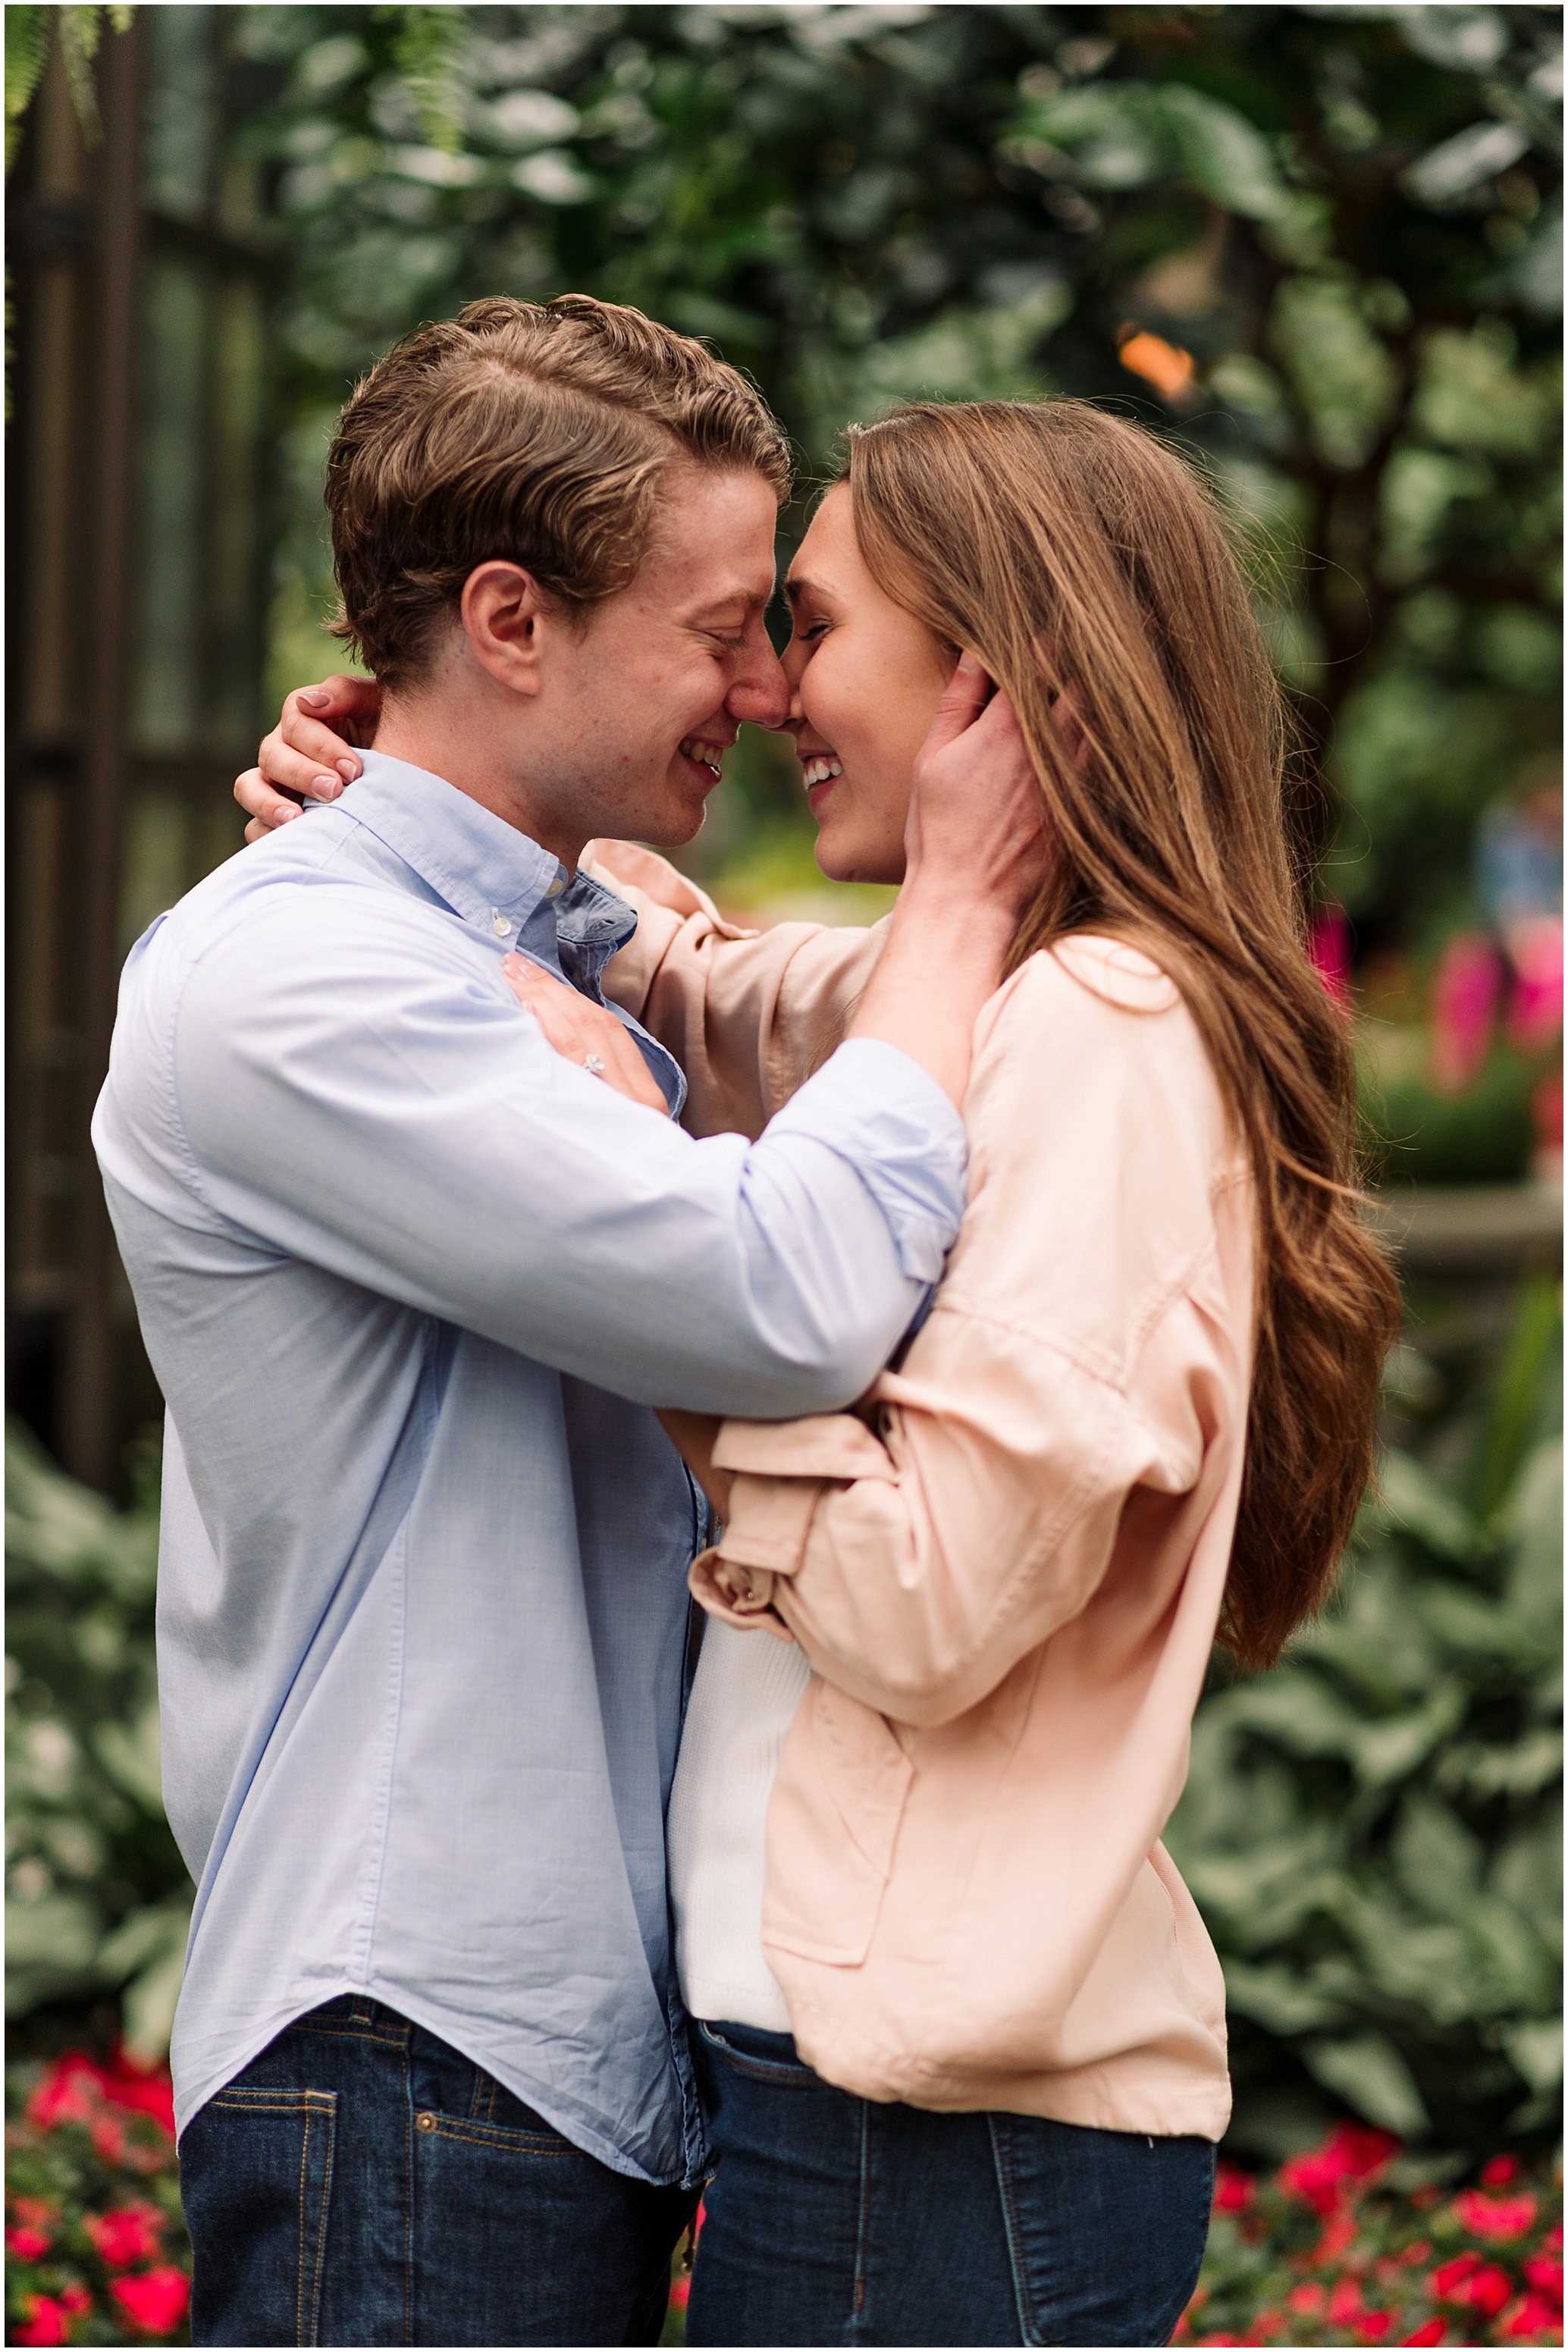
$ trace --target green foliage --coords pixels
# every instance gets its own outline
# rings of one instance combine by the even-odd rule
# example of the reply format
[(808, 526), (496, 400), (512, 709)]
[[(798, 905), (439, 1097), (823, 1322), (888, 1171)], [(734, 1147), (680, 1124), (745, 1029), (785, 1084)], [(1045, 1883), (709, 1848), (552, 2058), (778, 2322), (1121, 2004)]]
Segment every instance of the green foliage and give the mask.
[(130, 5), (37, 5), (22, 4), (7, 5), (5, 12), (5, 167), (8, 173), (26, 114), (47, 65), (51, 36), (58, 39), (73, 102), (86, 143), (95, 144), (102, 135), (91, 64), (98, 52), (105, 20), (117, 31), (125, 31), (133, 12)]
[(192, 1885), (163, 1815), (153, 1627), (157, 1543), (157, 1467), (150, 1453), (141, 1463), (136, 1502), (124, 1513), (62, 1475), (24, 1432), (10, 1426), (6, 1435), (6, 2016), (18, 2018), (43, 2004), (120, 1990), (127, 2048), (145, 2060), (166, 2050), (190, 1916)]
[[(1559, 17), (1541, 9), (975, 6), (247, 8), (237, 38), (281, 80), (278, 104), (247, 135), (276, 162), (293, 278), (281, 324), (303, 457), (284, 585), (290, 666), (309, 661), (299, 616), (327, 601), (314, 488), (321, 433), (352, 378), (400, 331), (480, 292), (543, 296), (573, 286), (642, 305), (753, 372), (816, 468), (846, 421), (916, 393), (957, 396), (1061, 390), (1113, 400), (1173, 434), (1215, 473), (1236, 514), (1300, 712), (1303, 824), (1367, 945), (1414, 938), (1463, 912), (1474, 819), (1555, 740), (1558, 583)], [(1161, 399), (1118, 356), (1136, 326), (1192, 362)]]
[[(1198, 1713), (1191, 1778), (1168, 1840), (1222, 1952), (1234, 2028), (1237, 2145), (1279, 2153), (1309, 2126), (1313, 2085), (1400, 2137), (1476, 2150), (1556, 2131), (1561, 2085), (1561, 1632), (1562, 1478), (1559, 1295), (1544, 1283), (1527, 1292), (1511, 1341), (1483, 1406), (1441, 1418), (1419, 1452), (1391, 1449), (1363, 1518), (1341, 1598), (1268, 1677), (1214, 1687)], [(1436, 1378), (1406, 1346), (1394, 1365), (1408, 1389)]]

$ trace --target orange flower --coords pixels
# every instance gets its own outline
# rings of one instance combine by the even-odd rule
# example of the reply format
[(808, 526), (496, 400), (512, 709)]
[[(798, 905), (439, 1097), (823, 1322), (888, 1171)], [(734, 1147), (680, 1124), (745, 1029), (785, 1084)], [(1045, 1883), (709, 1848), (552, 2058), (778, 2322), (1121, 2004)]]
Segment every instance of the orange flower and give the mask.
[(1119, 357), (1122, 366), (1150, 383), (1166, 402), (1176, 402), (1188, 393), (1194, 376), (1194, 363), (1191, 353), (1146, 331), (1136, 331), (1120, 343)]

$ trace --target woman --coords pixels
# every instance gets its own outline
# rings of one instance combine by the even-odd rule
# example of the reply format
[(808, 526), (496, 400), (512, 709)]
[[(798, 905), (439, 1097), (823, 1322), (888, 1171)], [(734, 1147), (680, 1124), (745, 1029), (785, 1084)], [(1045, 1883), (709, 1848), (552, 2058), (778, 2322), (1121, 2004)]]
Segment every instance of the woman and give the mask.
[[(1158, 1836), (1182, 1789), (1189, 1727), (1215, 1633), (1245, 1666), (1266, 1665), (1328, 1585), (1368, 1470), (1375, 1377), (1396, 1313), (1394, 1283), (1354, 1213), (1348, 1041), (1304, 954), (1282, 824), (1280, 702), (1221, 525), (1193, 476), (1152, 437), (1078, 403), (918, 405), (852, 437), (847, 477), (826, 496), (792, 571), (792, 720), (826, 872), (838, 879), (898, 880), (911, 761), (960, 647), (973, 653), (1013, 701), (1037, 768), (1055, 856), (973, 1037), (970, 1210), (931, 1312), (856, 1412), (781, 1426), (666, 1418), (725, 1525), (692, 1578), (709, 1619), (669, 1817), (680, 1965), (717, 2163), (688, 2315), (693, 2343), (1150, 2343), (1166, 2341), (1196, 2278), (1227, 2094), (1219, 1964)], [(621, 984), (698, 1069), (703, 1118), (763, 1111), (826, 1045), (876, 952), (875, 934), (734, 936), (649, 859), (606, 845), (597, 870), (654, 909)], [(522, 967), (514, 984), (562, 1048), (583, 1059), (610, 1016)]]

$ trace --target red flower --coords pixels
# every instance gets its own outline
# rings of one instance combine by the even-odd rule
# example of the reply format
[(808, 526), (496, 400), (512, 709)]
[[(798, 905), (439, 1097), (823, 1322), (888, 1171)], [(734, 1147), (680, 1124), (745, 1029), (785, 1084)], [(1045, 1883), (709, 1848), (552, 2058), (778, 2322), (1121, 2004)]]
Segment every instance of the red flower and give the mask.
[(61, 2291), (58, 2299), (62, 2308), (73, 2315), (78, 2315), (90, 2310), (92, 2303), (91, 2294), (80, 2283), (69, 2284)]
[(1409, 2266), (1417, 2266), (1428, 2260), (1434, 2250), (1430, 2240), (1421, 2239), (1413, 2242), (1405, 2247), (1397, 2258), (1400, 2263)]
[(1557, 2309), (1562, 2310), (1563, 2296), (1563, 2265), (1561, 2260), (1537, 2256), (1526, 2260), (1522, 2265), (1523, 2275), (1530, 2287), (1554, 2303)]
[(1493, 2158), (1483, 2167), (1479, 2178), (1482, 2187), (1494, 2189), (1507, 2188), (1512, 2184), (1520, 2170), (1519, 2159), (1513, 2155), (1505, 2153)]
[(1505, 2270), (1496, 2264), (1485, 2266), (1474, 2273), (1466, 2284), (1463, 2300), (1472, 2309), (1489, 2318), (1500, 2312), (1513, 2295), (1513, 2283)]
[(1447, 2336), (1447, 2326), (1441, 2317), (1434, 2317), (1426, 2322), (1418, 2329), (1401, 2340), (1403, 2347), (1433, 2347), (1444, 2345)]
[(106, 2066), (86, 2053), (79, 2050), (63, 2053), (36, 2088), (26, 2108), (28, 2120), (45, 2130), (62, 2123), (92, 2123), (106, 2105), (128, 2112), (147, 2115), (174, 2136), (173, 2084), (165, 2068), (150, 2072), (137, 2066), (119, 2049)]
[(110, 2281), (110, 2291), (133, 2325), (143, 2333), (152, 2336), (165, 2335), (173, 2330), (184, 2315), (189, 2301), (190, 2281), (184, 2273), (171, 2265)]
[(154, 2259), (162, 2252), (161, 2232), (163, 2218), (158, 2209), (150, 2203), (142, 2203), (111, 2210), (101, 2216), (88, 2216), (83, 2222), (85, 2231), (106, 2265), (112, 2270), (128, 2268), (136, 2263)]
[(120, 2165), (124, 2159), (128, 2147), (124, 2126), (114, 2117), (101, 2114), (91, 2123), (90, 2131), (93, 2147), (100, 2158), (111, 2167)]
[(1297, 2312), (1310, 2316), (1319, 2315), (1324, 2310), (1327, 2301), (1327, 2291), (1320, 2283), (1309, 2282), (1297, 2286), (1290, 2291), (1287, 2298), (1288, 2306)]
[(1325, 2215), (1342, 2200), (1348, 2183), (1371, 2178), (1397, 2152), (1401, 2143), (1390, 2135), (1364, 2126), (1342, 2123), (1321, 2147), (1289, 2160), (1279, 2170), (1279, 2185), (1289, 2194), (1298, 2195)]
[(1257, 2183), (1254, 2177), (1223, 2160), (1217, 2167), (1214, 2197), (1214, 2210), (1224, 2212), (1241, 2212), (1251, 2207), (1257, 2193)]
[(58, 2217), (58, 2208), (50, 2200), (37, 2198), (17, 2197), (11, 2200), (11, 2210), (17, 2223), (37, 2227), (52, 2225)]
[(100, 2078), (105, 2096), (114, 2105), (128, 2111), (146, 2115), (161, 2125), (172, 2137), (175, 2130), (172, 2078), (166, 2065), (148, 2069), (141, 2067), (118, 2047), (108, 2067), (100, 2070)]
[(1563, 2229), (1561, 2220), (1549, 2230), (1542, 2242), (1548, 2251), (1561, 2253), (1563, 2244)]
[(1455, 2292), (1480, 2267), (1480, 2256), (1468, 2250), (1441, 2265), (1432, 2273), (1429, 2284), (1433, 2294), (1437, 2299), (1448, 2301), (1463, 2301), (1468, 2298)]
[(1390, 2334), (1394, 2322), (1394, 2314), (1388, 2310), (1373, 2308), (1363, 2311), (1357, 2318), (1357, 2326), (1362, 2336), (1373, 2343), (1380, 2342)]
[(99, 2066), (86, 2053), (68, 2050), (55, 2063), (34, 2091), (26, 2105), (26, 2119), (45, 2130), (62, 2122), (89, 2122), (100, 2100)]
[(1352, 2278), (1342, 2278), (1332, 2286), (1328, 2302), (1328, 2318), (1335, 2326), (1343, 2326), (1358, 2318), (1362, 2310), (1362, 2296), (1359, 2283)]
[(1358, 2226), (1354, 2214), (1342, 2210), (1332, 2215), (1328, 2221), (1313, 2253), (1313, 2260), (1321, 2266), (1335, 2262), (1354, 2241), (1358, 2233)]
[(21, 2261), (37, 2261), (48, 2252), (53, 2240), (48, 2234), (33, 2227), (22, 2226), (5, 2229), (5, 2241), (6, 2250)]
[(1500, 2331), (1505, 2340), (1524, 2342), (1539, 2338), (1550, 2344), (1560, 2343), (1562, 2338), (1562, 2315), (1560, 2306), (1538, 2295), (1531, 2294), (1523, 2298), (1503, 2321)]
[(60, 2301), (47, 2295), (36, 2294), (28, 2299), (28, 2315), (26, 2324), (16, 2331), (13, 2341), (22, 2346), (52, 2346), (64, 2344), (68, 2338), (70, 2315)]
[(1489, 2198), (1477, 2189), (1461, 2191), (1453, 2200), (1452, 2210), (1456, 2217), (1471, 2233), (1490, 2239), (1507, 2239), (1522, 2235), (1535, 2222), (1538, 2200), (1527, 2192), (1510, 2198)]

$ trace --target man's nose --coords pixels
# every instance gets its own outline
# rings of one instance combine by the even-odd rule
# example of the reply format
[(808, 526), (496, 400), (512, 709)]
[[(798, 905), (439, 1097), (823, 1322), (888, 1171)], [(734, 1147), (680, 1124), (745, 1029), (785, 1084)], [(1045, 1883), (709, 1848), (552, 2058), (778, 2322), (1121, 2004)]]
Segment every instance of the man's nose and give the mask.
[(790, 688), (779, 659), (764, 634), (760, 646), (753, 651), (725, 698), (724, 709), (732, 719), (775, 730), (782, 726), (789, 714)]

